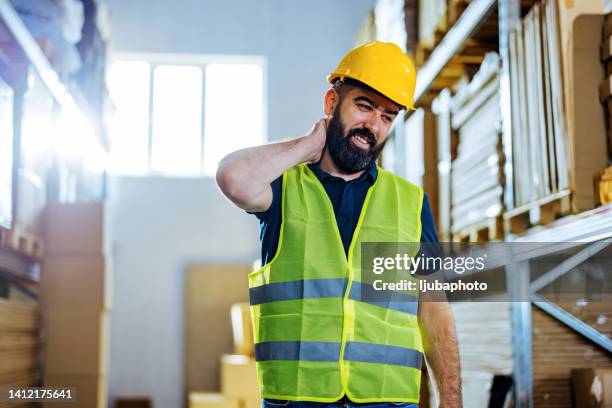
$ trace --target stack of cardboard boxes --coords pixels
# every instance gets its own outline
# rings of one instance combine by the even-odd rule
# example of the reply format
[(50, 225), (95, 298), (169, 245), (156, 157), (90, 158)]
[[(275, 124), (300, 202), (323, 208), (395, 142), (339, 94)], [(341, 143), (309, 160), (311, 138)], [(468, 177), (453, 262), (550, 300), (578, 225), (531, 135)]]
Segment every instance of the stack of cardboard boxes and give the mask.
[[(46, 349), (44, 384), (49, 387), (70, 387), (76, 390), (76, 403), (66, 403), (68, 407), (106, 408), (107, 404), (109, 320), (110, 314), (110, 260), (107, 242), (108, 232), (105, 220), (105, 205), (100, 203), (81, 204), (52, 204), (47, 209), (45, 238), (46, 244), (45, 256), (42, 263), (40, 293), (43, 313)], [(52, 403), (53, 408), (59, 408), (62, 404)]]
[(261, 404), (261, 400), (255, 365), (253, 343), (253, 331), (251, 323), (249, 305), (245, 303), (232, 305), (231, 313), (232, 325), (234, 337), (234, 354), (221, 356), (221, 393), (199, 392), (190, 392), (189, 397), (189, 408), (258, 408)]

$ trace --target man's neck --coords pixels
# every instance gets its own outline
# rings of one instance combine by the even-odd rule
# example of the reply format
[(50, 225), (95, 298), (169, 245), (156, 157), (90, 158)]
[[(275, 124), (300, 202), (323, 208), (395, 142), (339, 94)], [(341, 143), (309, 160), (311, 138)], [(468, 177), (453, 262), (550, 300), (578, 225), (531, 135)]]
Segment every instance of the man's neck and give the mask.
[(319, 163), (319, 167), (324, 171), (333, 176), (343, 178), (346, 182), (357, 178), (363, 174), (365, 170), (363, 170), (353, 173), (348, 173), (344, 172), (338, 168), (333, 160), (330, 155), (326, 147)]

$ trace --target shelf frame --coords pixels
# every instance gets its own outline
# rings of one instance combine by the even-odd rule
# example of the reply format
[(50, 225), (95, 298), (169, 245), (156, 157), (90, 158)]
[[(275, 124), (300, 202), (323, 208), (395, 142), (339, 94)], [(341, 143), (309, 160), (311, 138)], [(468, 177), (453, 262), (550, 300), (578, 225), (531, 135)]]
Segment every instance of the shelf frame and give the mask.
[[(510, 308), (512, 340), (513, 382), (514, 406), (518, 408), (533, 407), (533, 374), (531, 301), (511, 301)], [(529, 261), (522, 261), (506, 266), (506, 273), (507, 285), (512, 299), (529, 299), (530, 271)]]
[(477, 30), (480, 25), (493, 10), (498, 0), (473, 0), (446, 34), (441, 41), (433, 50), (431, 54), (423, 66), (421, 66), (417, 73), (417, 80), (414, 98), (416, 104), (426, 92), (432, 85), (435, 80), (449, 62), (453, 56), (460, 52), (467, 39)]
[[(506, 241), (520, 243), (539, 243), (535, 248), (525, 247), (512, 255), (510, 263), (503, 265), (499, 264), (492, 267), (504, 267), (506, 283), (512, 299), (526, 299), (521, 302), (517, 301), (511, 302), (511, 313), (513, 360), (514, 403), (517, 408), (532, 407), (534, 398), (532, 348), (532, 304), (562, 323), (612, 354), (612, 342), (608, 337), (575, 316), (535, 293), (538, 289), (553, 281), (608, 246), (612, 241), (612, 203), (580, 214), (567, 216), (549, 225), (533, 227), (520, 236), (508, 235)], [(499, 79), (502, 149), (504, 160), (503, 168), (507, 187), (514, 185), (512, 133), (513, 129), (511, 106), (510, 61), (510, 35), (521, 23), (521, 0), (474, 0), (447, 33), (417, 74), (415, 101), (419, 102), (454, 55), (460, 52), (465, 41), (474, 33), (497, 4), (498, 10), (500, 68)], [(548, 273), (532, 282), (530, 275), (530, 261), (560, 250), (586, 244), (591, 243), (574, 256), (552, 268)], [(514, 209), (514, 188), (505, 188), (503, 202), (506, 209)], [(452, 280), (453, 276), (445, 276)]]

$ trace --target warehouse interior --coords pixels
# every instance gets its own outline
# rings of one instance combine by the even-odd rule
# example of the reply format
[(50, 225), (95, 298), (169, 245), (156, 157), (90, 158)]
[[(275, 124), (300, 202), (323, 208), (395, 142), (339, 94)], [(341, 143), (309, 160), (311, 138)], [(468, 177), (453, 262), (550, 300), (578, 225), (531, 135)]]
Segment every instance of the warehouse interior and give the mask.
[[(302, 136), (323, 116), (323, 96), (330, 86), (326, 78), (350, 49), (373, 40), (395, 43), (416, 66), (415, 108), (398, 114), (377, 165), (422, 188), (429, 200), (439, 241), (458, 254), (467, 247), (489, 253), (512, 250), (512, 256), (470, 276), (497, 288), (484, 296), (450, 297), (461, 363), (461, 394), (463, 407), (612, 407), (612, 35), (612, 0), (345, 0), (323, 1), (182, 0), (172, 3), (155, 0), (0, 0), (0, 391), (0, 407), (169, 408), (256, 408), (262, 406), (247, 275), (262, 268), (259, 220), (226, 199), (214, 179), (221, 159), (232, 151)], [(8, 389), (69, 388), (76, 391), (76, 401), (9, 399)], [(418, 407), (441, 407), (435, 373), (425, 364)]]

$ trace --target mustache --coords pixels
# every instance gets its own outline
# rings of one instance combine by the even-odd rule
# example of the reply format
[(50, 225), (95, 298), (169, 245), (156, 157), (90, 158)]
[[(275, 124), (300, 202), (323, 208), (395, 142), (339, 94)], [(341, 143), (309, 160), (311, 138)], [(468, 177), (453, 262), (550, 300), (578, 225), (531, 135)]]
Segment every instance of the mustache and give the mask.
[(356, 129), (353, 129), (348, 132), (347, 137), (348, 138), (352, 137), (353, 136), (360, 136), (364, 138), (371, 146), (375, 145), (377, 140), (373, 133), (366, 128), (360, 128)]

